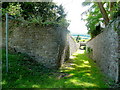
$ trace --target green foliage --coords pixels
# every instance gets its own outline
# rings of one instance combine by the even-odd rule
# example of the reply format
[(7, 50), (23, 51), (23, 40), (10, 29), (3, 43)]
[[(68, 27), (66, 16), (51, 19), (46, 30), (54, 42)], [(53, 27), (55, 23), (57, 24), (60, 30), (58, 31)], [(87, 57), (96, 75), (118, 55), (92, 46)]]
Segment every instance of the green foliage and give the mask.
[[(93, 2), (83, 2), (82, 5), (85, 6), (90, 6), (90, 7), (87, 11), (83, 12), (82, 16), (83, 15), (86, 15), (88, 17), (86, 18), (82, 18), (82, 20), (87, 21), (86, 25), (88, 30), (88, 34), (90, 34), (92, 38), (93, 38), (99, 34), (99, 32), (100, 34), (102, 30), (101, 29), (97, 29), (95, 28), (99, 25), (98, 24), (103, 27), (104, 25), (104, 21), (102, 15), (100, 11), (100, 9), (97, 4), (97, 2), (91, 3)], [(120, 10), (120, 5), (119, 4), (120, 2), (116, 2), (115, 1), (113, 8), (112, 6), (112, 11), (110, 11), (110, 2), (104, 2), (103, 4), (106, 11), (110, 20), (112, 20), (118, 16), (120, 16), (120, 12), (119, 8)]]
[(93, 52), (93, 49), (89, 48), (91, 47), (86, 47), (87, 49), (87, 51), (86, 51), (88, 54)]
[[(97, 30), (96, 27), (99, 25), (97, 24), (103, 23), (102, 15), (96, 3), (84, 2), (83, 5), (88, 5), (92, 4), (89, 10), (88, 11), (88, 12), (82, 14), (85, 15), (86, 13), (87, 18), (82, 19), (84, 18), (81, 19), (87, 21), (86, 25), (88, 30), (88, 34), (90, 34), (92, 38), (99, 34), (101, 30)], [(84, 4), (84, 3), (88, 3), (89, 4)]]
[[(6, 66), (5, 65), (5, 50), (3, 50), (2, 55), (2, 88), (108, 88), (108, 84), (107, 86), (104, 80), (104, 76), (101, 73), (99, 69), (95, 63), (84, 54), (79, 54), (79, 53), (73, 56), (75, 57), (70, 63), (74, 63), (70, 66), (66, 67), (64, 65), (63, 69), (57, 71), (48, 69), (43, 66), (40, 64), (39, 64), (24, 54), (17, 54), (9, 53), (9, 71), (7, 74), (5, 71)], [(68, 65), (69, 65), (69, 59), (68, 63), (65, 64)]]
[[(7, 5), (5, 9), (3, 6), (2, 11), (3, 16), (5, 16), (5, 13), (8, 13), (9, 15), (17, 17), (17, 18), (21, 16), (22, 9), (21, 8), (21, 4), (17, 3), (10, 3), (8, 4), (7, 2), (8, 7)], [(4, 4), (3, 3), (3, 5), (4, 5)]]
[(8, 9), (9, 16), (10, 15), (15, 15), (19, 16), (22, 10), (21, 9), (21, 5), (19, 4), (15, 5), (11, 4), (10, 5)]
[(112, 17), (114, 19), (118, 17), (119, 16), (120, 18), (120, 0), (117, 4), (116, 2), (113, 8)]
[(68, 21), (64, 18), (63, 18), (57, 22), (57, 24), (63, 26), (64, 27), (68, 27), (69, 25), (69, 21)]
[(103, 18), (102, 17), (102, 15), (101, 15), (98, 7), (96, 7), (93, 11), (89, 12), (89, 14), (87, 16), (86, 22), (87, 21), (86, 25), (88, 28), (88, 30), (94, 30), (96, 27), (96, 25), (104, 21), (99, 19)]
[(11, 15), (13, 16), (11, 17), (17, 17), (17, 19), (19, 15), (20, 17), (18, 18), (23, 19), (25, 19), (22, 21), (26, 20), (29, 24), (30, 23), (37, 25), (45, 26), (47, 25), (58, 24), (64, 26), (68, 27), (66, 26), (68, 26), (68, 21), (65, 19), (66, 15), (64, 11), (64, 9), (62, 5), (59, 5), (59, 6), (52, 2), (22, 2), (16, 3), (18, 2), (14, 3), (16, 2), (12, 3), (8, 3), (4, 2), (3, 5), (2, 10), (4, 13), (3, 13), (3, 17), (5, 17), (4, 12), (5, 13), (7, 12)]
[(101, 24), (97, 25), (95, 29), (89, 30), (88, 32), (91, 36), (91, 38), (94, 38), (95, 37), (102, 32), (102, 27), (101, 29), (100, 25)]

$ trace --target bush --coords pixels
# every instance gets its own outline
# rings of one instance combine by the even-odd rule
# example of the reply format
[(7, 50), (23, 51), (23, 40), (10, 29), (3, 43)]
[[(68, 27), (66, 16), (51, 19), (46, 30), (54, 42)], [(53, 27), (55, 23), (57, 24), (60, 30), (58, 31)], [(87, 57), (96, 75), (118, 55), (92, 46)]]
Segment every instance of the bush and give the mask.
[(5, 20), (5, 13), (8, 13), (11, 18), (16, 19), (20, 19), (20, 21), (22, 17), (28, 24), (39, 25), (43, 26), (54, 25), (59, 25), (64, 27), (68, 27), (69, 23), (68, 25), (68, 22), (65, 17), (66, 17), (66, 12), (65, 14), (64, 9), (62, 5), (57, 6), (59, 5), (57, 5), (53, 2), (19, 2), (21, 3), (16, 2), (12, 2), (6, 3), (8, 2), (4, 2), (2, 3), (3, 7), (2, 8), (2, 12), (3, 20)]

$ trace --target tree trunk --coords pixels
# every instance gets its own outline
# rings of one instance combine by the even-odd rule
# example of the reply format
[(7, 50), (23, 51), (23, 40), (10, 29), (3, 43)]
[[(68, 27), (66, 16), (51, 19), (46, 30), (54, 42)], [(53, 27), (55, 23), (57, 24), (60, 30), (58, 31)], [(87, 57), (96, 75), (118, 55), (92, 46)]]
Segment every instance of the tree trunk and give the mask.
[(97, 2), (99, 8), (105, 22), (105, 24), (106, 26), (109, 22), (108, 14), (107, 13), (104, 7), (103, 8), (103, 3), (101, 2)]

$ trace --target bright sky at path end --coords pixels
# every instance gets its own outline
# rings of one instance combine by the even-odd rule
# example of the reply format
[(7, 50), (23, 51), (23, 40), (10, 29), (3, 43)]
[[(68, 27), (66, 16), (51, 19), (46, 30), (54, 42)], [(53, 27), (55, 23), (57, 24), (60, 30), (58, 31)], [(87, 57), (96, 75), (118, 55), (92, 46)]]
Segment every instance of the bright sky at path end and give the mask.
[(81, 20), (81, 14), (89, 8), (90, 7), (84, 7), (82, 6), (82, 2), (86, 1), (84, 0), (52, 0), (55, 2), (59, 5), (62, 4), (64, 8), (66, 13), (67, 13), (66, 19), (71, 21), (69, 26), (68, 29), (72, 34), (87, 34), (88, 31), (86, 25), (85, 27), (86, 22)]

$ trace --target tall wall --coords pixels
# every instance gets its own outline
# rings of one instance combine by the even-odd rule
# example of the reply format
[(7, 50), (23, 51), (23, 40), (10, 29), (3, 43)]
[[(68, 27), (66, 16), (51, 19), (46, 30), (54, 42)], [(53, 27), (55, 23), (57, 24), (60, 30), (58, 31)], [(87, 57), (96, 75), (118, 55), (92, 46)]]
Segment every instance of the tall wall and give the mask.
[[(44, 27), (36, 26), (28, 26), (30, 27), (21, 26), (14, 28), (16, 27), (11, 28), (12, 24), (10, 24), (9, 35), (9, 49), (14, 50), (14, 51), (23, 53), (27, 54), (32, 58), (37, 61), (41, 63), (45, 66), (49, 68), (59, 68), (64, 62), (64, 60), (69, 58), (69, 52), (71, 52), (71, 49), (67, 48), (69, 47), (69, 33), (67, 29), (62, 27), (56, 27), (50, 26)], [(5, 27), (3, 24), (3, 46), (5, 46)]]
[(70, 55), (71, 55), (79, 49), (80, 45), (80, 43), (76, 43), (73, 38), (73, 37), (69, 35), (68, 37), (70, 50)]
[(120, 32), (120, 17), (119, 17), (108, 25), (103, 32), (91, 40), (86, 43), (87, 47), (90, 47), (93, 51), (91, 52), (92, 56), (91, 56), (93, 60), (95, 60), (98, 65), (99, 65), (101, 69), (105, 74), (106, 75), (112, 79), (116, 82), (119, 82), (120, 80), (120, 34), (117, 32)]

